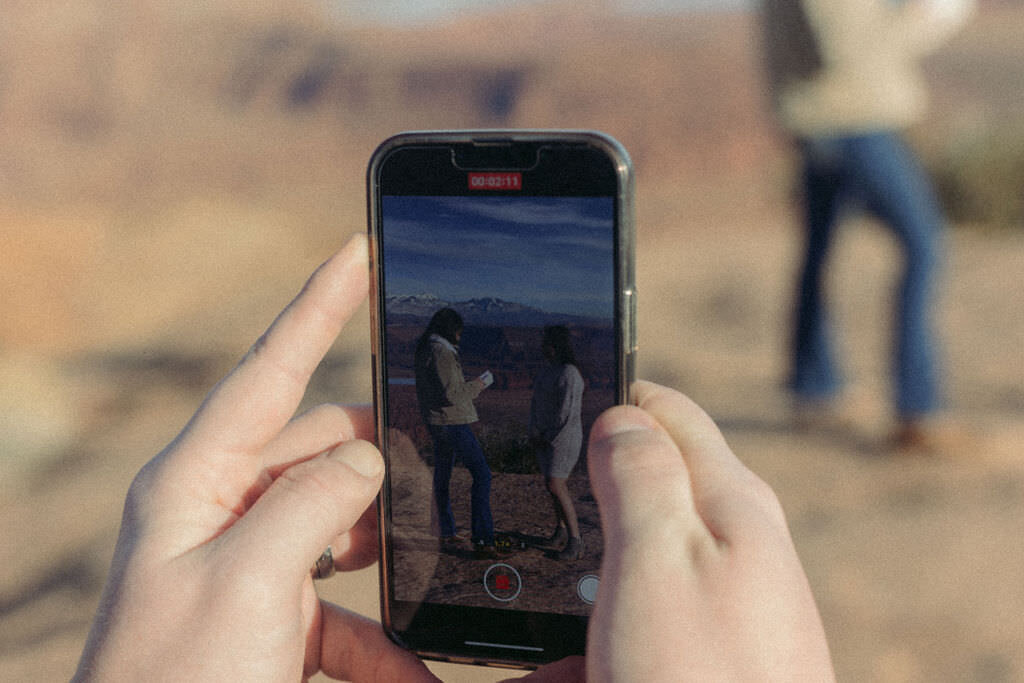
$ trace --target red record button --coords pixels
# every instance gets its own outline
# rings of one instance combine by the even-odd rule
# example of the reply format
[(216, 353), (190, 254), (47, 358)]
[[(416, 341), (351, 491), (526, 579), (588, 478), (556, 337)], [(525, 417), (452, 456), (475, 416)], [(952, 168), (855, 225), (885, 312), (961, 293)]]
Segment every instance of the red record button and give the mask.
[(499, 563), (491, 566), (485, 574), (483, 583), (486, 591), (490, 597), (499, 602), (510, 602), (520, 595), (522, 587), (521, 577), (515, 568), (507, 564)]

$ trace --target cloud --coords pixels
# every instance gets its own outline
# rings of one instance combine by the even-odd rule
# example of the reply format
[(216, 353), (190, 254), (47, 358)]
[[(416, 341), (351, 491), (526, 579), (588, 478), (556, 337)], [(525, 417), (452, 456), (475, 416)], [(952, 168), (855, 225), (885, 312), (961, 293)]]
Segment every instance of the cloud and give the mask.
[(383, 208), (384, 229), (383, 258), (389, 293), (430, 292), (444, 299), (458, 299), (492, 296), (558, 312), (606, 313), (612, 306), (614, 281), (613, 202), (606, 198), (515, 197), (511, 198), (413, 197), (385, 197)]

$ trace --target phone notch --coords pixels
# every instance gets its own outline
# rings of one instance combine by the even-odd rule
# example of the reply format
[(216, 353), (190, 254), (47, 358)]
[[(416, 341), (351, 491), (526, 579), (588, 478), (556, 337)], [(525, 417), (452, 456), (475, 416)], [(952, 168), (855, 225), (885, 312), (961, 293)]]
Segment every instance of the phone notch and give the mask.
[(525, 142), (499, 138), (483, 138), (452, 146), (452, 162), (456, 168), (466, 171), (487, 171), (491, 170), (512, 171), (529, 171), (538, 166), (541, 142)]

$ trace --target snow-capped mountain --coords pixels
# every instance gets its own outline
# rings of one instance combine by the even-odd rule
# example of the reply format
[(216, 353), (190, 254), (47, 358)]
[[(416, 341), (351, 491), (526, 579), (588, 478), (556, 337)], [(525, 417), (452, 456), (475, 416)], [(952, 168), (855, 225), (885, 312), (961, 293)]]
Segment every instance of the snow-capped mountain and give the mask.
[(476, 298), (458, 302), (445, 301), (431, 294), (387, 296), (385, 306), (388, 323), (398, 323), (402, 324), (419, 323), (425, 324), (436, 311), (445, 307), (453, 308), (460, 314), (467, 325), (488, 326), (539, 326), (557, 324), (581, 324), (592, 325), (596, 322), (589, 317), (558, 313), (550, 313), (530, 306), (493, 297)]
[(449, 302), (442, 300), (431, 294), (424, 294), (414, 295), (403, 295), (387, 297), (385, 301), (385, 309), (388, 315), (403, 316), (407, 315), (417, 317), (430, 317), (435, 311), (451, 305)]

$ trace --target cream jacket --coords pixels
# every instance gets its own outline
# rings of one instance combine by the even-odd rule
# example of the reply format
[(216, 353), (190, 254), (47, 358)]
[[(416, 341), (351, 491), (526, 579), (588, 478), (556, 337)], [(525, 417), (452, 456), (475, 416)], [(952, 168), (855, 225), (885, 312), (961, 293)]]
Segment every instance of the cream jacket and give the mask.
[(918, 120), (927, 108), (927, 93), (919, 65), (920, 58), (943, 43), (964, 23), (974, 9), (973, 0), (762, 0), (762, 11), (767, 62), (773, 100), (781, 125), (797, 136), (812, 136), (904, 128)]
[(419, 361), (415, 369), (416, 377), (416, 392), (421, 412), (426, 422), (432, 425), (455, 425), (475, 423), (478, 417), (473, 401), (482, 391), (483, 385), (478, 382), (467, 382), (463, 375), (456, 348), (446, 340), (436, 334), (429, 338), (429, 355)]

